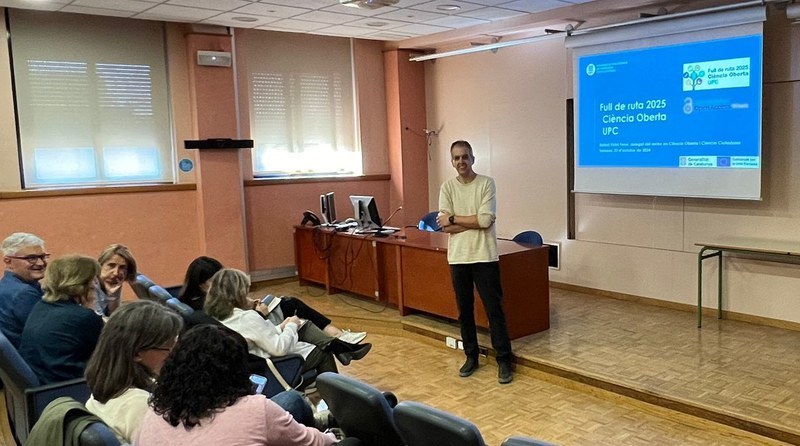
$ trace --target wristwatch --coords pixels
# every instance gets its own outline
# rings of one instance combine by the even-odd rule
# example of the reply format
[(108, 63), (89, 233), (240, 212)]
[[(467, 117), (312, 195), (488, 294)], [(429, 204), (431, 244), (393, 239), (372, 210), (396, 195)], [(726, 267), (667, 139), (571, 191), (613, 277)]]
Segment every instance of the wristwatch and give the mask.
[(448, 219), (449, 223), (451, 224), (455, 224), (454, 221), (455, 217), (454, 215), (450, 215)]

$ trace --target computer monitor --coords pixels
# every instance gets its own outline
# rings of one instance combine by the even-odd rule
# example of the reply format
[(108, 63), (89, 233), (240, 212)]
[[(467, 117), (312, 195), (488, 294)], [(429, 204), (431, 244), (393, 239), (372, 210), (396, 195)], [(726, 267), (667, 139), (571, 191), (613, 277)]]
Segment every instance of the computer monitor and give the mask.
[(357, 222), (360, 230), (380, 229), (382, 224), (374, 198), (371, 196), (363, 196), (351, 195), (350, 199), (353, 206), (354, 214), (354, 218)]
[(329, 192), (329, 193), (320, 195), (320, 212), (325, 224), (331, 225), (336, 222), (336, 210), (335, 205), (334, 192)]

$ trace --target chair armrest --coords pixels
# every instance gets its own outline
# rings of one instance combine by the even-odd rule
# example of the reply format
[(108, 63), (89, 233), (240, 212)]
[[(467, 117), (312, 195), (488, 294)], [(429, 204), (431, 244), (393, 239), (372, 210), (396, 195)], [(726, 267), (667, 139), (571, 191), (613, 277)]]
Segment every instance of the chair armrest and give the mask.
[(27, 420), (28, 432), (30, 430), (41, 415), (47, 405), (55, 399), (59, 397), (66, 396), (71, 397), (84, 404), (92, 394), (84, 378), (76, 378), (76, 379), (25, 389), (25, 395), (27, 414)]

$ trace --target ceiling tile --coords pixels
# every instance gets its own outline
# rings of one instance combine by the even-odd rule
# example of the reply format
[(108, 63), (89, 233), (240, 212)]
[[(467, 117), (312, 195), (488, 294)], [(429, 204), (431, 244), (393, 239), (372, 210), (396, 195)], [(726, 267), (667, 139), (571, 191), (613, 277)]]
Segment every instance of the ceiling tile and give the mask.
[(416, 5), (428, 2), (429, 0), (400, 0), (398, 4), (395, 5), (396, 7), (401, 8), (407, 8)]
[(260, 3), (279, 5), (286, 6), (303, 8), (312, 9), (321, 9), (331, 5), (331, 4), (337, 2), (334, 0), (259, 0)]
[(465, 0), (465, 2), (470, 3), (474, 3), (483, 6), (497, 6), (506, 3), (508, 3), (514, 0)]
[(167, 4), (194, 7), (223, 11), (229, 11), (250, 4), (250, 2), (243, 0), (170, 0), (165, 3)]
[(449, 16), (447, 17), (441, 18), (426, 22), (424, 23), (430, 25), (442, 26), (452, 28), (458, 28), (482, 24), (489, 23), (489, 21), (465, 17), (455, 16)]
[(329, 24), (315, 22), (311, 22), (293, 19), (282, 19), (264, 26), (258, 26), (257, 29), (277, 29), (283, 31), (311, 31), (321, 29), (330, 26)]
[(327, 35), (346, 36), (352, 36), (356, 37), (372, 33), (373, 31), (369, 29), (354, 27), (343, 25), (336, 25), (324, 29), (324, 33)]
[(310, 11), (310, 9), (292, 7), (260, 3), (252, 3), (237, 9), (232, 12), (239, 12), (270, 17), (287, 18), (299, 15)]
[(417, 10), (403, 9), (377, 15), (372, 17), (377, 17), (414, 23), (418, 23), (445, 17), (446, 15)]
[[(480, 9), (480, 5), (453, 0), (437, 0), (414, 6), (410, 9), (420, 10), (443, 14), (451, 15), (473, 10)], [(439, 8), (452, 7), (456, 6), (459, 8), (455, 10), (440, 9)]]
[(13, 7), (23, 9), (43, 10), (48, 11), (54, 11), (60, 9), (70, 1), (66, 0), (62, 0), (43, 3), (32, 3), (28, 0), (0, 0), (0, 6)]
[(449, 31), (451, 28), (422, 24), (410, 24), (403, 27), (399, 27), (392, 30), (394, 32), (400, 33), (407, 32), (413, 33), (421, 35), (432, 34), (440, 32)]
[(384, 32), (376, 33), (364, 36), (363, 37), (368, 39), (379, 40), (383, 40), (394, 41), (403, 40), (417, 36), (413, 34), (403, 34), (395, 33), (390, 31), (388, 32)]
[(150, 9), (135, 16), (135, 18), (140, 18), (158, 20), (171, 20), (183, 22), (193, 22), (205, 19), (218, 14), (218, 11), (207, 10), (207, 9), (192, 8), (180, 6), (159, 4)]
[(352, 7), (338, 4), (321, 9), (324, 11), (364, 16), (372, 16), (384, 13), (398, 10), (398, 8), (392, 7), (385, 7), (373, 9), (359, 8)]
[[(200, 23), (212, 24), (240, 28), (252, 28), (270, 23), (279, 20), (278, 18), (270, 17), (258, 16), (227, 12), (204, 20)], [(254, 19), (251, 21), (234, 20), (234, 18), (245, 18)]]
[(136, 0), (76, 0), (71, 3), (71, 6), (77, 6), (98, 8), (115, 10), (133, 12), (142, 12), (155, 6), (153, 4)]
[(502, 4), (503, 8), (533, 13), (569, 6), (569, 4), (556, 0), (517, 0), (511, 2)]
[(114, 10), (102, 8), (98, 8), (66, 5), (60, 10), (61, 12), (78, 13), (83, 14), (98, 15), (102, 16), (125, 17), (130, 17), (137, 13), (136, 12), (128, 11)]
[(527, 14), (524, 12), (494, 7), (488, 7), (480, 9), (458, 14), (460, 15), (473, 18), (489, 20), (500, 20)]
[(361, 19), (361, 17), (352, 15), (332, 13), (323, 11), (313, 11), (292, 18), (301, 20), (311, 21), (334, 24), (341, 24)]
[(368, 28), (375, 32), (381, 30), (385, 30), (407, 25), (409, 23), (398, 21), (379, 18), (363, 18), (363, 19), (348, 23), (348, 26), (355, 26)]

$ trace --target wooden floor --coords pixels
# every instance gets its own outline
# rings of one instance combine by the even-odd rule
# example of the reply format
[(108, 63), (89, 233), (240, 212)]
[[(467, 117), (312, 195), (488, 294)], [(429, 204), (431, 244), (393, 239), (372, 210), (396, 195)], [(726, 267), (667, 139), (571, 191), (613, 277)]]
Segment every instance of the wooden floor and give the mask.
[[(492, 359), (483, 359), (484, 366), (472, 378), (458, 378), (457, 371), (463, 360), (463, 354), (445, 347), (444, 335), (458, 337), (457, 325), (421, 314), (401, 318), (396, 310), (346, 294), (327, 296), (322, 289), (290, 283), (268, 285), (255, 293), (297, 295), (346, 328), (369, 330), (374, 349), (366, 359), (341, 370), (382, 390), (393, 390), (401, 400), (419, 401), (467, 418), (479, 426), (489, 445), (497, 445), (509, 434), (523, 434), (565, 445), (701, 444), (706, 445), (761, 444), (800, 444), (800, 332), (705, 317), (702, 330), (696, 327), (696, 314), (551, 288), (551, 330), (512, 342), (519, 366), (513, 384), (504, 387), (496, 383), (497, 370)], [(481, 334), (481, 344), (489, 346), (488, 335)]]
[[(456, 324), (418, 314), (401, 318), (395, 309), (346, 294), (327, 296), (321, 288), (299, 286), (296, 281), (262, 285), (252, 295), (281, 294), (297, 296), (332, 318), (339, 327), (367, 331), (374, 348), (366, 358), (340, 370), (383, 390), (393, 391), (402, 400), (418, 401), (453, 413), (476, 423), (489, 446), (498, 445), (507, 435), (525, 435), (564, 445), (757, 445), (800, 444), (800, 332), (706, 318), (702, 329), (697, 329), (695, 314), (551, 288), (551, 330), (512, 342), (518, 363), (515, 379), (509, 386), (496, 383), (497, 370), (491, 358), (482, 358), (482, 366), (471, 378), (458, 378), (457, 371), (463, 361), (463, 353), (445, 347), (444, 336), (458, 336)], [(10, 444), (5, 425), (0, 428), (0, 444)], [(488, 336), (481, 334), (481, 343), (488, 346)]]

